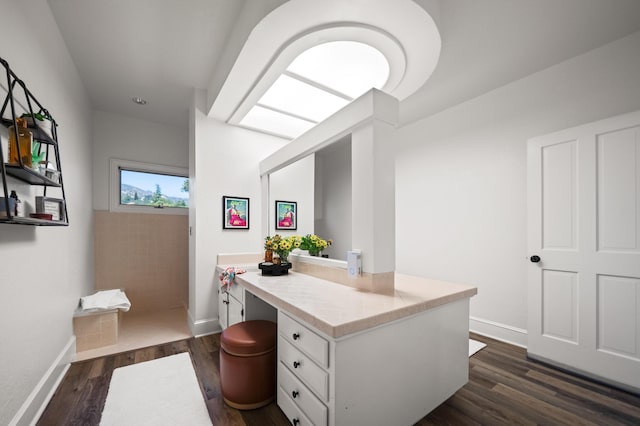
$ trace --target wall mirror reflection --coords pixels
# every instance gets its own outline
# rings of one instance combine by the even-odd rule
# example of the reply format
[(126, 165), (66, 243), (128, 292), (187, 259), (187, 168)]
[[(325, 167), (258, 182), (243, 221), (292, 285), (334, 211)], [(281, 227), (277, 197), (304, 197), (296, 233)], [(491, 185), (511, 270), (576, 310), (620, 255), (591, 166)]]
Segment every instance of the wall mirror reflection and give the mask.
[[(337, 260), (346, 260), (346, 253), (351, 247), (352, 220), (351, 193), (351, 135), (347, 136), (314, 153), (270, 174), (269, 179), (269, 231), (271, 236), (277, 233), (284, 236), (296, 234), (303, 236), (307, 234), (315, 234), (324, 239), (330, 239), (334, 242), (322, 251), (322, 254)], [(277, 200), (289, 200), (297, 202), (297, 229), (293, 231), (275, 229), (276, 213), (273, 207)]]

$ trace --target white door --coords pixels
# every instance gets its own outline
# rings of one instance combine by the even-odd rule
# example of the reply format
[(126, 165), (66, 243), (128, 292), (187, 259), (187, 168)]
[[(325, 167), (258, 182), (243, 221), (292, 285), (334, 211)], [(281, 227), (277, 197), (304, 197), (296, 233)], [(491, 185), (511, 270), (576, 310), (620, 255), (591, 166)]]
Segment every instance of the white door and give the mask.
[(640, 391), (640, 111), (604, 120), (528, 140), (528, 247), (530, 259), (528, 271), (528, 355), (617, 384), (625, 388)]

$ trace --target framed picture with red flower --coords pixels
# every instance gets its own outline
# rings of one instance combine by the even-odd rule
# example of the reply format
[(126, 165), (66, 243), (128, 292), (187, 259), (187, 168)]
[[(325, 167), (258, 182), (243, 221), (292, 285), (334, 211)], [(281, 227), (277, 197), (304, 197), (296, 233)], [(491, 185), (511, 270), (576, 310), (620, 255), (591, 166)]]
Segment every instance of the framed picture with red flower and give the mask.
[(229, 196), (223, 196), (223, 229), (249, 229), (249, 198)]
[(297, 230), (297, 203), (290, 201), (282, 201), (276, 200), (275, 204), (276, 222), (275, 224), (276, 230)]

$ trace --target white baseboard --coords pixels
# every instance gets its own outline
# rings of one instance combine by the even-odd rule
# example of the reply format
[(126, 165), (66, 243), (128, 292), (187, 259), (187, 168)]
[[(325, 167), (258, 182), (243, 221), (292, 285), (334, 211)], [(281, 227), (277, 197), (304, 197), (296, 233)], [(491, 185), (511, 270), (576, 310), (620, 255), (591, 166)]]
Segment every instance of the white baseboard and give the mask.
[(76, 346), (76, 340), (74, 334), (38, 383), (9, 424), (10, 426), (35, 425), (39, 418), (42, 414), (61, 381), (69, 368), (72, 358), (75, 354)]
[(470, 317), (470, 331), (488, 337), (521, 347), (526, 348), (527, 342), (527, 330), (499, 323), (489, 320), (474, 317)]
[(222, 330), (219, 324), (219, 319), (217, 318), (208, 319), (200, 320), (195, 321), (190, 311), (187, 311), (188, 319), (188, 324), (191, 332), (194, 337), (199, 337), (207, 335), (221, 332)]

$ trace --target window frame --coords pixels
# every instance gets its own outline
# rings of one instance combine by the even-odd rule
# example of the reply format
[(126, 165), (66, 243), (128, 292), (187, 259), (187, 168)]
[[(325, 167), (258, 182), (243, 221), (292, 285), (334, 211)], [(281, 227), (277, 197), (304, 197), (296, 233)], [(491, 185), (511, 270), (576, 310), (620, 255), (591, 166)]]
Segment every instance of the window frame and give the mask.
[(183, 177), (189, 180), (189, 172), (187, 168), (163, 165), (126, 160), (110, 158), (109, 209), (110, 212), (140, 213), (155, 214), (188, 215), (189, 211), (189, 207), (185, 208), (181, 207), (154, 207), (150, 206), (121, 204), (121, 194), (120, 169), (137, 172), (160, 174)]

